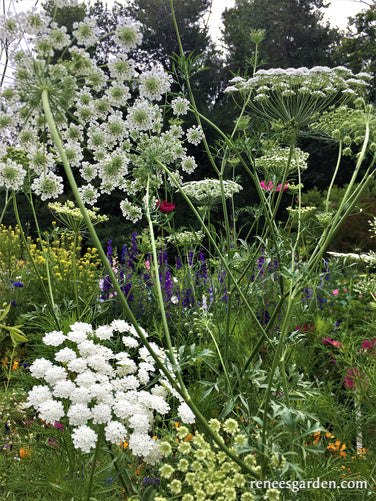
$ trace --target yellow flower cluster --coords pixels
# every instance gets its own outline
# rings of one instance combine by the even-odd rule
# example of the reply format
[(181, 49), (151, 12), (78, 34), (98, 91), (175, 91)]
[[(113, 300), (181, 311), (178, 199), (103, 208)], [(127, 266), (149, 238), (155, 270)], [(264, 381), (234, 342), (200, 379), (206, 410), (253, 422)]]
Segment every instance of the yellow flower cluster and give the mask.
[(74, 289), (74, 278), (78, 289), (78, 296), (82, 298), (88, 298), (98, 291), (98, 283), (100, 276), (101, 264), (97, 249), (89, 247), (81, 258), (80, 256), (82, 241), (82, 237), (78, 236), (76, 244), (74, 235), (67, 231), (63, 233), (53, 233), (50, 241), (42, 240), (37, 239), (37, 243), (30, 243), (30, 251), (42, 279), (47, 283), (47, 265), (54, 292), (66, 299), (73, 299)]
[(4, 272), (15, 272), (18, 264), (24, 253), (24, 248), (21, 236), (21, 233), (18, 227), (13, 228), (12, 226), (7, 227), (1, 223), (0, 228), (0, 270)]
[[(82, 243), (82, 237), (78, 236), (76, 241), (73, 233), (68, 230), (60, 230), (53, 222), (54, 230), (43, 239), (35, 242), (28, 236), (27, 241), (32, 260), (26, 251), (21, 237), (21, 233), (18, 227), (13, 228), (0, 225), (0, 272), (10, 278), (22, 279), (25, 285), (24, 292), (33, 290), (33, 295), (37, 297), (40, 287), (38, 274), (46, 284), (49, 276), (56, 301), (64, 300), (75, 300), (75, 295), (74, 291), (77, 286), (78, 296), (85, 302), (98, 293), (98, 283), (101, 276), (102, 267), (98, 252), (95, 248), (88, 247), (86, 251), (81, 257)], [(34, 260), (36, 271), (33, 265)]]

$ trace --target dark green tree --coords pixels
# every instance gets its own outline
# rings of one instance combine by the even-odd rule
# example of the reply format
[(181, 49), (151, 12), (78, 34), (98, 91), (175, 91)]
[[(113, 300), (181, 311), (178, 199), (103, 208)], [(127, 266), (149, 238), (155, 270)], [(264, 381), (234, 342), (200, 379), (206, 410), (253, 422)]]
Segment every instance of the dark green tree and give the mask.
[(363, 71), (369, 72), (372, 76), (370, 83), (369, 90), (370, 99), (374, 101), (376, 98), (376, 4), (369, 4), (369, 8), (359, 13), (354, 17), (349, 19), (349, 26), (346, 32), (337, 45), (334, 51), (334, 59), (336, 63), (345, 65), (356, 73)]
[(338, 32), (322, 22), (323, 14), (317, 9), (325, 6), (323, 0), (237, 0), (233, 8), (226, 9), (223, 15), (224, 23), (224, 41), (229, 51), (228, 62), (231, 70), (245, 69), (252, 55), (253, 47), (250, 37), (251, 30), (258, 30), (262, 29), (266, 31), (265, 39), (260, 47), (259, 60), (264, 62), (263, 68), (279, 67), (283, 68), (305, 66), (309, 67), (317, 65), (330, 65), (331, 60), (330, 47), (338, 38)]

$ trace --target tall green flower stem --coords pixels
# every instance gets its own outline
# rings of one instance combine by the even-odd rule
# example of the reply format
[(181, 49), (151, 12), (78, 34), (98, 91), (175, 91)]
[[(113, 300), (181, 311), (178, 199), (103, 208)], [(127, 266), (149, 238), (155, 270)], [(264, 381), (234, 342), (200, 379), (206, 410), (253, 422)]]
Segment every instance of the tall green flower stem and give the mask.
[(328, 211), (329, 207), (329, 203), (331, 191), (334, 184), (334, 182), (338, 172), (342, 156), (342, 147), (343, 145), (342, 140), (339, 143), (339, 148), (337, 162), (335, 170), (331, 180), (331, 182), (328, 190), (326, 199), (325, 210)]
[(5, 201), (3, 209), (0, 216), (0, 224), (1, 224), (3, 219), (6, 212), (6, 210), (11, 201), (11, 197), (9, 197), (9, 191), (7, 188), (5, 196)]
[(94, 477), (95, 470), (101, 444), (104, 430), (104, 425), (100, 425), (99, 428), (98, 432), (96, 445), (94, 453), (92, 459), (91, 464), (91, 468), (87, 493), (87, 501), (89, 501), (93, 498), (91, 496), (93, 487)]
[[(277, 346), (274, 355), (271, 368), (268, 375), (268, 382), (263, 403), (259, 406), (262, 413), (261, 450), (261, 461), (262, 473), (264, 477), (267, 466), (267, 457), (265, 453), (266, 439), (268, 428), (267, 424), (268, 422), (268, 411), (270, 404), (274, 376), (277, 368), (279, 366), (283, 375), (284, 373), (284, 360), (282, 356), (282, 350), (288, 331), (289, 315), (295, 299), (296, 285), (294, 289), (291, 283), (288, 298), (287, 309), (281, 329)], [(287, 382), (284, 376), (282, 380), (285, 395), (286, 405), (289, 406), (289, 399)]]
[(156, 287), (157, 299), (162, 319), (162, 322), (168, 348), (169, 358), (175, 372), (181, 388), (186, 394), (186, 389), (178, 365), (176, 361), (170, 336), (164, 304), (161, 285), (158, 270), (158, 262), (154, 232), (154, 230), (150, 214), (149, 199), (150, 201), (150, 178), (148, 177), (146, 189), (146, 197), (147, 201), (146, 208), (146, 217), (148, 222), (150, 238), (151, 242), (153, 259), (155, 264), (154, 269), (154, 283)]
[[(19, 215), (16, 198), (14, 190), (12, 193), (14, 214), (16, 218), (17, 224), (20, 230), (22, 240), (27, 254), (30, 261), (39, 280), (42, 289), (48, 303), (58, 329), (60, 328), (60, 323), (58, 318), (56, 314), (56, 310), (51, 284), (49, 280), (49, 292), (46, 288), (43, 280), (40, 274), (39, 270), (31, 253), (29, 247), (23, 228)], [(48, 267), (48, 261), (46, 261), (47, 269)]]
[[(347, 216), (351, 211), (355, 205), (362, 191), (371, 179), (374, 170), (370, 176), (368, 169), (361, 182), (359, 187), (351, 194), (352, 189), (358, 175), (361, 165), (365, 159), (370, 133), (370, 127), (367, 121), (365, 131), (365, 136), (363, 142), (361, 151), (358, 157), (356, 165), (349, 184), (338, 208), (335, 216), (331, 222), (330, 226), (327, 227), (324, 232), (312, 253), (308, 263), (308, 267), (314, 267), (321, 259), (327, 247)], [(374, 159), (371, 165), (373, 165), (375, 159)]]
[(78, 231), (74, 231), (74, 239), (72, 255), (72, 271), (74, 288), (74, 292), (76, 304), (77, 312), (79, 311), (79, 299), (78, 294), (77, 273), (77, 253), (78, 235)]
[(32, 210), (33, 216), (37, 231), (39, 239), (40, 244), (45, 262), (46, 274), (48, 286), (49, 296), (50, 294), (51, 303), (55, 309), (54, 297), (52, 287), (50, 269), (48, 252), (47, 252), (43, 243), (43, 237), (39, 225), (33, 201), (31, 191), (27, 196), (30, 205)]
[(246, 472), (255, 478), (259, 478), (259, 471), (255, 468), (248, 465), (233, 451), (226, 446), (221, 439), (218, 434), (211, 429), (206, 419), (199, 410), (185, 389), (180, 387), (173, 376), (165, 365), (155, 352), (142, 331), (126, 300), (101, 243), (90, 218), (80, 196), (76, 182), (65, 152), (61, 138), (57, 129), (49, 103), (49, 92), (48, 88), (43, 88), (41, 98), (44, 112), (51, 136), (56, 146), (65, 170), (68, 180), (89, 232), (94, 244), (97, 249), (105, 269), (117, 293), (125, 314), (134, 327), (141, 341), (152, 357), (155, 362), (157, 367), (166, 378), (169, 383), (181, 396), (192, 411), (206, 434), (217, 444), (220, 449)]

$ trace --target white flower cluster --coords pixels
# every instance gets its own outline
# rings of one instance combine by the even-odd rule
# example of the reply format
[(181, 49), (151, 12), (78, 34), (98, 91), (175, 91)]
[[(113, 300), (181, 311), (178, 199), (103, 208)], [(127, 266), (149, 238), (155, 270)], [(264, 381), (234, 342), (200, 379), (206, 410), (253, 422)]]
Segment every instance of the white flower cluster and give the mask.
[[(182, 189), (186, 195), (198, 204), (202, 206), (211, 206), (219, 201), (221, 197), (221, 190), (220, 181), (216, 179), (203, 179), (205, 180), (188, 182), (182, 184)], [(239, 192), (242, 188), (238, 183), (230, 180), (225, 180), (223, 183), (223, 187), (225, 198), (231, 198), (234, 194)]]
[(0, 162), (0, 185), (2, 185), (7, 189), (12, 189), (17, 190), (22, 187), (26, 172), (23, 166), (14, 161), (8, 158), (5, 162)]
[[(54, 331), (46, 334), (43, 339), (45, 345), (59, 348), (54, 357), (56, 364), (44, 358), (37, 359), (29, 368), (33, 377), (43, 380), (46, 384), (34, 386), (28, 395), (28, 405), (34, 407), (46, 422), (52, 424), (66, 416), (73, 427), (72, 435), (74, 446), (84, 452), (90, 452), (98, 440), (94, 425), (104, 425), (105, 439), (115, 445), (126, 440), (133, 454), (141, 456), (147, 461), (154, 462), (160, 458), (159, 441), (150, 437), (155, 414), (166, 415), (171, 408), (165, 399), (168, 393), (166, 386), (181, 400), (180, 396), (165, 382), (153, 385), (150, 390), (144, 389), (145, 385), (150, 385), (157, 370), (153, 359), (145, 347), (139, 344), (138, 335), (134, 327), (122, 320), (114, 320), (110, 325), (100, 326), (95, 329), (88, 323), (77, 322), (70, 326), (70, 330), (66, 335), (61, 331)], [(102, 342), (123, 334), (122, 340), (125, 350), (115, 354), (112, 350), (105, 346)], [(187, 421), (192, 423), (192, 415), (184, 403), (179, 407)], [(152, 341), (151, 346), (161, 360), (165, 362), (165, 353)]]
[(261, 69), (255, 72), (254, 76), (247, 80), (238, 76), (229, 81), (231, 85), (224, 92), (248, 92), (252, 90), (256, 90), (259, 97), (257, 99), (261, 100), (262, 96), (269, 97), (271, 92), (275, 91), (280, 92), (283, 96), (288, 97), (298, 94), (308, 94), (317, 93), (317, 96), (323, 97), (342, 91), (346, 93), (353, 94), (368, 85), (371, 75), (363, 72), (355, 76), (350, 69), (340, 66), (333, 68), (322, 66), (316, 66), (310, 69), (305, 67), (281, 69), (282, 68), (274, 68), (266, 70)]
[[(177, 179), (182, 179), (182, 172), (192, 173), (196, 166), (194, 159), (187, 154), (187, 143), (196, 145), (204, 138), (201, 127), (191, 127), (184, 136), (183, 128), (172, 123), (163, 130), (164, 109), (156, 104), (170, 88), (173, 78), (157, 64), (146, 70), (140, 71), (128, 54), (142, 42), (141, 24), (129, 18), (117, 18), (116, 30), (107, 32), (98, 26), (95, 18), (87, 16), (81, 21), (74, 23), (72, 38), (64, 26), (60, 27), (45, 14), (26, 13), (23, 17), (6, 15), (0, 23), (0, 36), (7, 40), (7, 47), (14, 41), (15, 49), (9, 49), (15, 80), (0, 95), (0, 133), (0, 187), (18, 189), (22, 186), (26, 170), (4, 159), (8, 143), (25, 150), (32, 179), (31, 190), (44, 200), (56, 198), (64, 191), (63, 178), (56, 173), (56, 148), (48, 134), (41, 98), (43, 88), (49, 88), (49, 100), (69, 164), (79, 172), (81, 179), (79, 183), (81, 196), (86, 204), (94, 205), (102, 194), (109, 194), (116, 189), (126, 192), (121, 207), (122, 215), (134, 222), (142, 217), (142, 209), (132, 201), (143, 197), (148, 178), (155, 191), (164, 183), (159, 161), (172, 168)], [(114, 47), (109, 55), (107, 68), (100, 67), (87, 50), (96, 46), (105, 37)], [(172, 100), (172, 112), (178, 116), (188, 113), (189, 101), (179, 97)], [(16, 41), (23, 30), (31, 50), (20, 51)], [(61, 50), (65, 51), (64, 63), (54, 62)], [(66, 8), (60, 2), (57, 8)], [(83, 161), (83, 150), (87, 152)], [(41, 143), (40, 137), (47, 139)]]
[[(231, 79), (231, 85), (224, 91), (230, 93), (239, 93), (242, 98), (247, 100), (247, 105), (260, 116), (271, 122), (289, 123), (289, 127), (301, 128), (311, 124), (314, 118), (319, 113), (333, 105), (338, 106), (348, 103), (355, 103), (363, 95), (371, 76), (366, 73), (353, 74), (351, 70), (342, 66), (332, 68), (321, 66), (317, 66), (310, 69), (304, 67), (298, 68), (258, 70), (253, 77), (247, 80), (239, 76)], [(297, 130), (289, 132), (294, 134)]]
[(204, 237), (204, 233), (200, 230), (196, 231), (182, 231), (172, 234), (167, 237), (167, 241), (172, 244), (178, 246), (189, 246), (201, 243)]
[[(288, 160), (290, 152), (289, 148), (276, 147), (270, 150), (269, 150), (261, 157), (255, 159), (255, 165), (256, 169), (262, 172), (269, 178), (274, 175), (280, 178), (283, 173), (286, 169), (288, 165)], [(299, 170), (307, 170), (307, 162), (309, 154), (296, 147), (295, 146), (290, 162), (288, 172), (290, 173), (295, 173)]]

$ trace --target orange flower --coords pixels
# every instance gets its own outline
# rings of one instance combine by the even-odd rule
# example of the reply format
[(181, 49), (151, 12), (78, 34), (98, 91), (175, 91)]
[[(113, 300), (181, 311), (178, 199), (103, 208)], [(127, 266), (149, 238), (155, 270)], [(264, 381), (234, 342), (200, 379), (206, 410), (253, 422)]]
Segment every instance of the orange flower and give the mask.
[(185, 442), (190, 441), (192, 441), (193, 437), (193, 435), (189, 433), (184, 439), (183, 441)]
[(120, 451), (122, 447), (125, 451), (128, 447), (129, 443), (125, 442), (123, 442), (121, 441), (119, 445), (119, 451)]
[(333, 444), (334, 443), (329, 443), (329, 444), (326, 449), (332, 452), (338, 452), (340, 457), (346, 458), (347, 454), (343, 451), (346, 449), (346, 444), (342, 444), (341, 446), (341, 442), (342, 441), (338, 440)]
[(313, 445), (317, 445), (320, 439), (321, 433), (321, 431), (317, 432), (313, 434), (314, 438), (312, 444)]
[(12, 370), (16, 370), (18, 367), (19, 363), (20, 362), (16, 361), (14, 362), (13, 363)]
[(19, 451), (19, 455), (21, 459), (26, 459), (30, 457), (31, 453), (31, 449), (28, 447), (24, 448), (26, 449), (20, 449)]

